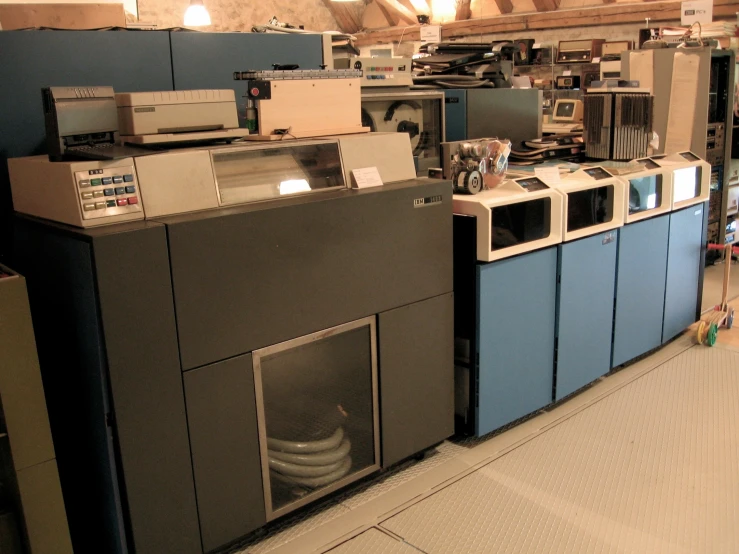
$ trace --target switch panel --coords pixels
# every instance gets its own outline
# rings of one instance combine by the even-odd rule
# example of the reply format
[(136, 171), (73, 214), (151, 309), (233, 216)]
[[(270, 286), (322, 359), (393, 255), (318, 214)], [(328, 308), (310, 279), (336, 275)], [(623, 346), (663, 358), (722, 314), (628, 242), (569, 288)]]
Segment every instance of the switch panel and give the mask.
[[(123, 166), (74, 172), (76, 183), (80, 193), (80, 201), (82, 216), (84, 220), (96, 219), (142, 212), (142, 208), (137, 195), (137, 183), (133, 165), (125, 165)], [(111, 186), (115, 185), (123, 185), (125, 182), (125, 186)]]

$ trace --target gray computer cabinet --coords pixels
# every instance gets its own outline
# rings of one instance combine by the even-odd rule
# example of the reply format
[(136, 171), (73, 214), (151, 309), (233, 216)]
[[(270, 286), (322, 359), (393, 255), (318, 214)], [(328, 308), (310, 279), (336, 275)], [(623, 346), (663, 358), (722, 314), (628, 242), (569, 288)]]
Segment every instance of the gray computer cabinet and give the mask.
[(493, 138), (510, 139), (514, 144), (541, 137), (543, 114), (542, 110), (543, 92), (537, 89), (479, 89), (475, 90), (449, 89), (445, 91), (446, 142), (480, 138)]
[(707, 224), (708, 210), (707, 203), (702, 203), (671, 213), (670, 218), (669, 235), (662, 343), (667, 342), (682, 332), (699, 318), (703, 265), (703, 258), (705, 254), (705, 235)]
[[(361, 320), (371, 320), (376, 327), (377, 424), (377, 468), (387, 467), (447, 438), (453, 432), (452, 235), (451, 190), (447, 181), (421, 179), (365, 190), (343, 190), (158, 219), (83, 230), (18, 216), (15, 227), (15, 256), (27, 278), (43, 373), (48, 382), (47, 400), (75, 552), (200, 554), (220, 549), (267, 523), (258, 417), (255, 351)], [(323, 382), (322, 366), (308, 363), (302, 371)], [(415, 199), (431, 197), (442, 201), (417, 210)]]
[(619, 229), (618, 260), (614, 314), (613, 346), (611, 367), (616, 367), (657, 347), (662, 343), (662, 331), (664, 315), (670, 214), (660, 216), (626, 225)]
[(558, 264), (555, 385), (554, 400), (558, 401), (609, 372), (611, 365), (611, 347), (618, 239), (617, 231), (609, 231), (558, 246), (559, 257)]

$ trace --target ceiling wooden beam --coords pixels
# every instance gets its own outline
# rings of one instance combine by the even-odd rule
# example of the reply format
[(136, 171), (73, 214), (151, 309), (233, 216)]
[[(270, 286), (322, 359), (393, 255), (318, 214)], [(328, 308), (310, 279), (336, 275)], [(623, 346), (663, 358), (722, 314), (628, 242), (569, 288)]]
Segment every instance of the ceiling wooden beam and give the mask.
[(560, 4), (560, 0), (533, 0), (534, 5), (538, 13), (539, 12), (546, 12), (553, 11), (558, 9)]
[(362, 25), (361, 10), (355, 2), (350, 3), (336, 2), (329, 0), (323, 0), (324, 5), (328, 8), (339, 26), (341, 31), (352, 34), (362, 29)]
[(457, 0), (456, 7), (456, 12), (455, 19), (457, 21), (470, 19), (472, 15), (471, 8), (471, 0)]
[(396, 14), (403, 21), (412, 25), (419, 23), (415, 14), (396, 0), (375, 0), (379, 5), (385, 8), (392, 13)]
[(396, 12), (392, 12), (382, 5), (377, 2), (377, 6), (385, 17), (391, 26), (395, 26), (399, 25), (400, 21), (400, 17), (398, 16)]
[[(474, 35), (561, 28), (584, 27), (630, 23), (644, 24), (645, 18), (650, 18), (650, 23), (680, 20), (681, 2), (677, 1), (633, 2), (627, 5), (620, 3), (590, 8), (559, 10), (549, 12), (505, 15), (450, 22), (442, 25), (444, 40)], [(419, 25), (407, 27), (386, 29), (357, 35), (357, 44), (362, 45), (393, 42), (399, 40), (402, 35), (404, 41), (420, 41)], [(713, 15), (715, 19), (735, 19), (739, 0), (714, 0)]]
[(510, 14), (513, 10), (513, 4), (511, 0), (494, 0), (499, 10), (501, 15)]

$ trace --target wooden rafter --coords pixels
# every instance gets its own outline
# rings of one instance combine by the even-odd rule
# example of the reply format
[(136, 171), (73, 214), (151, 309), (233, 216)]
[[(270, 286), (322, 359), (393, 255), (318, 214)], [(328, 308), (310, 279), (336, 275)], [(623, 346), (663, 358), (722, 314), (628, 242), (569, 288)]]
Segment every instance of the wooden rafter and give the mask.
[(546, 12), (553, 11), (558, 9), (560, 4), (560, 0), (533, 0), (534, 5), (538, 13), (539, 12)]
[(396, 14), (403, 21), (412, 25), (418, 23), (416, 15), (396, 0), (375, 0), (379, 5), (385, 8), (392, 13)]
[(363, 28), (361, 14), (361, 10), (357, 8), (356, 3), (352, 3), (334, 2), (330, 0), (323, 0), (324, 5), (328, 8), (342, 31), (346, 33), (355, 33)]
[(456, 12), (455, 19), (457, 21), (470, 19), (472, 15), (471, 8), (471, 0), (457, 0), (456, 5)]
[[(647, 16), (652, 23), (680, 20), (681, 6), (680, 1), (654, 1), (656, 2), (631, 3), (627, 4), (619, 3), (590, 8), (559, 10), (549, 12), (522, 14), (514, 14), (450, 22), (442, 25), (443, 36), (447, 39), (464, 37), (474, 35), (561, 28), (584, 27), (631, 23), (643, 23)], [(357, 44), (362, 45), (393, 42), (399, 40), (402, 34), (404, 41), (420, 41), (419, 25), (418, 26), (390, 29), (358, 34)], [(714, 18), (735, 18), (738, 4), (737, 0), (714, 0), (713, 14)]]
[(511, 0), (494, 0), (501, 14), (510, 14), (513, 10), (513, 5)]

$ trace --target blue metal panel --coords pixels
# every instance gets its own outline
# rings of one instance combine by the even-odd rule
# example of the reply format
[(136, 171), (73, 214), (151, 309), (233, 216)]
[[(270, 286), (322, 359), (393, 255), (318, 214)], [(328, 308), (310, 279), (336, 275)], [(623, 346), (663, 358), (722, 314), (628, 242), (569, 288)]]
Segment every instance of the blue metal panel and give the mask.
[[(236, 92), (237, 104), (241, 108), (246, 88), (245, 82), (233, 81), (233, 73), (237, 71), (260, 70), (272, 69), (272, 64), (297, 64), (304, 69), (319, 69), (324, 60), (321, 35), (242, 33), (191, 33), (171, 32), (172, 61), (175, 90), (202, 89), (232, 89)], [(243, 110), (239, 109), (239, 123), (243, 126)]]
[(557, 351), (555, 400), (559, 400), (610, 371), (613, 315), (618, 237), (616, 231), (611, 231), (559, 246), (559, 267), (557, 303)]
[(475, 431), (478, 436), (489, 432), (551, 403), (554, 354), (554, 336), (557, 252), (555, 246), (537, 252), (478, 266), (478, 341), (479, 359), (478, 402)]
[(663, 343), (671, 339), (683, 331), (696, 320), (696, 306), (698, 299), (697, 293), (699, 278), (702, 243), (702, 235), (705, 205), (699, 204), (670, 214), (669, 239), (664, 318), (662, 338)]
[(467, 91), (456, 89), (445, 90), (445, 106), (446, 140), (447, 142), (463, 140), (467, 139)]
[(631, 224), (620, 229), (619, 237), (612, 361), (611, 368), (620, 365), (661, 345), (667, 263), (669, 220), (669, 213), (665, 215)]
[(25, 156), (44, 152), (45, 129), (40, 89), (47, 86), (112, 86), (118, 92), (173, 90), (168, 32), (149, 31), (144, 32), (62, 31), (5, 31), (0, 34), (0, 130), (0, 152), (8, 157)]
[(1, 31), (0, 37), (0, 260), (9, 248), (11, 199), (6, 163), (6, 158), (46, 153), (44, 120), (41, 96), (41, 88), (49, 86), (113, 86), (116, 91), (173, 90), (169, 32), (81, 31), (46, 31)]

